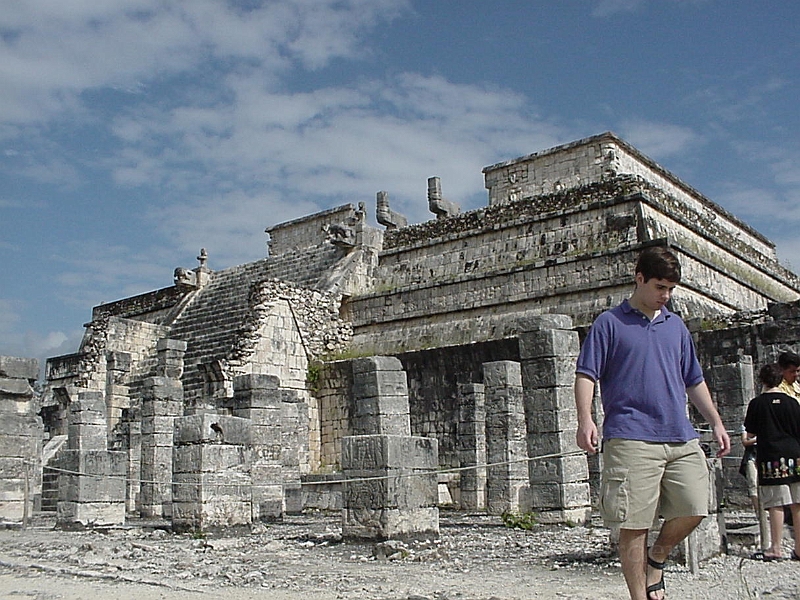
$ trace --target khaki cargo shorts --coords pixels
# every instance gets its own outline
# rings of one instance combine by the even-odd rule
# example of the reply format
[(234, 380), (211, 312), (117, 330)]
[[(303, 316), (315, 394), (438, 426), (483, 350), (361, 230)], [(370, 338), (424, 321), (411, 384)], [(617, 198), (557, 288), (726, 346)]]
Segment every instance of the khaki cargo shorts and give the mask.
[(668, 520), (678, 517), (708, 515), (709, 492), (708, 469), (705, 456), (697, 439), (682, 443), (659, 443), (619, 439), (610, 439), (603, 442), (603, 469), (600, 496), (600, 511), (606, 526), (627, 529), (651, 529), (658, 515)]

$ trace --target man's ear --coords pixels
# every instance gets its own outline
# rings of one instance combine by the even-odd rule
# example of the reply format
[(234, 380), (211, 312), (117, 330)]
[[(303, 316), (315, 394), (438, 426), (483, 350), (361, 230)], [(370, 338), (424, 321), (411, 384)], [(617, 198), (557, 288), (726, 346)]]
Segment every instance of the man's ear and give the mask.
[(644, 275), (641, 272), (637, 272), (635, 276), (635, 283), (637, 286), (642, 285), (645, 283)]

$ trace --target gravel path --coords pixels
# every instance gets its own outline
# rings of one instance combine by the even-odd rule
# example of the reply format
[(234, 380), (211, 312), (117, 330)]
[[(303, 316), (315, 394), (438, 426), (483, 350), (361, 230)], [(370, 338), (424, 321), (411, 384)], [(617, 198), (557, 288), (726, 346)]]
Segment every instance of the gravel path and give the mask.
[[(105, 600), (124, 597), (139, 600), (173, 600), (200, 597), (227, 599), (325, 600), (343, 598), (360, 600), (500, 600), (565, 598), (617, 600), (628, 597), (618, 563), (610, 548), (607, 529), (598, 526), (576, 527), (537, 526), (529, 531), (505, 528), (499, 518), (442, 513), (441, 534), (438, 540), (402, 543), (362, 544), (342, 543), (338, 515), (314, 514), (292, 517), (279, 524), (256, 527), (249, 536), (200, 538), (139, 526), (101, 531), (67, 532), (53, 530), (52, 524), (41, 520), (25, 530), (0, 530), (0, 598), (51, 600)], [(729, 554), (706, 561), (694, 575), (681, 565), (670, 564), (665, 573), (668, 599), (766, 598), (777, 600), (800, 598), (800, 562), (790, 561), (766, 563), (748, 558), (753, 548), (731, 546)]]

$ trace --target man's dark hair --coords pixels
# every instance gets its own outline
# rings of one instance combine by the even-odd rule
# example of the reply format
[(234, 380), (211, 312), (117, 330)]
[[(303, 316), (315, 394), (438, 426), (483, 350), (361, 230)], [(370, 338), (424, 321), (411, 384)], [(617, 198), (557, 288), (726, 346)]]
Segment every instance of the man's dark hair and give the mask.
[(780, 365), (776, 363), (771, 363), (765, 365), (760, 369), (758, 379), (766, 388), (773, 388), (779, 386), (783, 378), (782, 375), (782, 369)]
[(636, 265), (635, 272), (643, 275), (645, 282), (653, 278), (666, 280), (678, 284), (681, 278), (681, 267), (679, 262), (675, 255), (667, 248), (660, 246), (655, 246), (646, 249), (641, 252)]
[(800, 356), (794, 352), (788, 351), (779, 355), (777, 362), (781, 369), (785, 369), (791, 366), (800, 367)]

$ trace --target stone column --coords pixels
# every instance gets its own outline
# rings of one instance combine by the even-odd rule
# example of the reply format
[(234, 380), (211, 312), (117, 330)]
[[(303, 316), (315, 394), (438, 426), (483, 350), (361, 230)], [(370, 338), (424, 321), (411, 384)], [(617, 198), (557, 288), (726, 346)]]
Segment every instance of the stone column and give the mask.
[(512, 361), (501, 361), (483, 364), (485, 395), (486, 419), (487, 462), (490, 466), (487, 470), (487, 511), (491, 514), (501, 514), (505, 512), (518, 512), (520, 508), (520, 492), (527, 484), (528, 476), (525, 421), (520, 364)]
[(411, 435), (410, 418), (408, 399), (407, 377), (399, 360), (395, 357), (378, 356), (370, 358), (353, 360), (354, 385), (353, 390), (354, 406), (351, 410), (352, 430), (354, 435), (371, 434), (399, 435), (406, 436)]
[(140, 514), (144, 517), (169, 518), (172, 513), (173, 443), (175, 420), (183, 414), (183, 389), (181, 381), (164, 377), (151, 377), (144, 380), (142, 385), (141, 432), (141, 470)]
[(299, 513), (303, 510), (301, 487), (301, 476), (307, 467), (309, 451), (309, 416), (308, 405), (297, 390), (283, 389), (281, 393), (281, 440), (282, 446), (281, 461), (284, 491), (284, 508), (287, 513)]
[(244, 418), (207, 413), (175, 418), (173, 506), (172, 523), (174, 531), (210, 532), (249, 527), (252, 522), (250, 463), (250, 445), (252, 441), (252, 423)]
[(411, 436), (406, 375), (398, 359), (391, 357), (371, 357), (353, 361), (354, 389), (354, 427), (361, 435), (344, 437), (342, 441), (342, 465), (345, 478), (349, 480), (345, 485), (342, 534), (351, 538), (386, 539), (399, 537), (438, 536), (439, 528), (437, 500), (438, 443), (436, 439)]
[(106, 394), (108, 427), (111, 432), (122, 418), (122, 412), (130, 407), (129, 386), (125, 382), (130, 371), (131, 356), (128, 352), (110, 351), (106, 355)]
[[(725, 532), (724, 517), (722, 513), (722, 498), (726, 495), (738, 495), (742, 503), (749, 506), (750, 502), (745, 489), (745, 479), (738, 474), (739, 461), (709, 458), (711, 500), (708, 516), (686, 541), (686, 563), (696, 568), (696, 562), (719, 554)], [(713, 365), (705, 370), (705, 376), (723, 422), (730, 435), (732, 446), (731, 455), (742, 457), (744, 450), (739, 434), (749, 401), (757, 395), (752, 356), (742, 355), (733, 363)], [(761, 510), (758, 516), (761, 548), (767, 547), (771, 541), (767, 511)], [(713, 456), (717, 449), (709, 443), (714, 439), (711, 430), (701, 430), (701, 442), (709, 444), (709, 455)], [(694, 420), (703, 421), (702, 416), (696, 415)]]
[[(458, 454), (460, 467), (465, 468), (480, 465), (485, 465), (487, 461), (486, 444), (486, 418), (484, 384), (460, 384), (459, 389), (459, 418), (457, 430), (458, 442)], [(480, 468), (467, 469), (460, 472), (460, 508), (464, 510), (480, 511), (486, 509), (486, 494), (487, 476), (485, 467)]]
[(277, 377), (265, 375), (242, 375), (233, 379), (234, 395), (232, 409), (232, 416), (249, 419), (251, 423), (252, 455), (250, 469), (252, 481), (251, 498), (253, 522), (282, 519), (285, 508), (282, 466), (282, 422), (283, 418), (281, 394)]
[(43, 434), (43, 424), (39, 416), (32, 385), (39, 376), (38, 360), (4, 356), (0, 356), (0, 522), (24, 525), (37, 506), (41, 504), (42, 472), (41, 453)]
[(59, 499), (57, 507), (57, 527), (64, 529), (81, 529), (92, 526), (110, 526), (123, 524), (125, 519), (125, 502), (126, 452), (108, 451), (106, 411), (106, 404), (102, 392), (78, 392), (78, 398), (69, 404), (67, 449), (63, 451), (57, 462), (59, 468), (63, 469), (59, 478)]
[(571, 318), (561, 315), (545, 315), (528, 321), (525, 333), (520, 334), (520, 352), (527, 424), (530, 486), (530, 506), (543, 522), (560, 522), (583, 523), (591, 518), (591, 503), (588, 479), (588, 466), (585, 454), (564, 455), (580, 451), (576, 444), (577, 421), (573, 390), (575, 364), (579, 350), (578, 332), (573, 332)]

